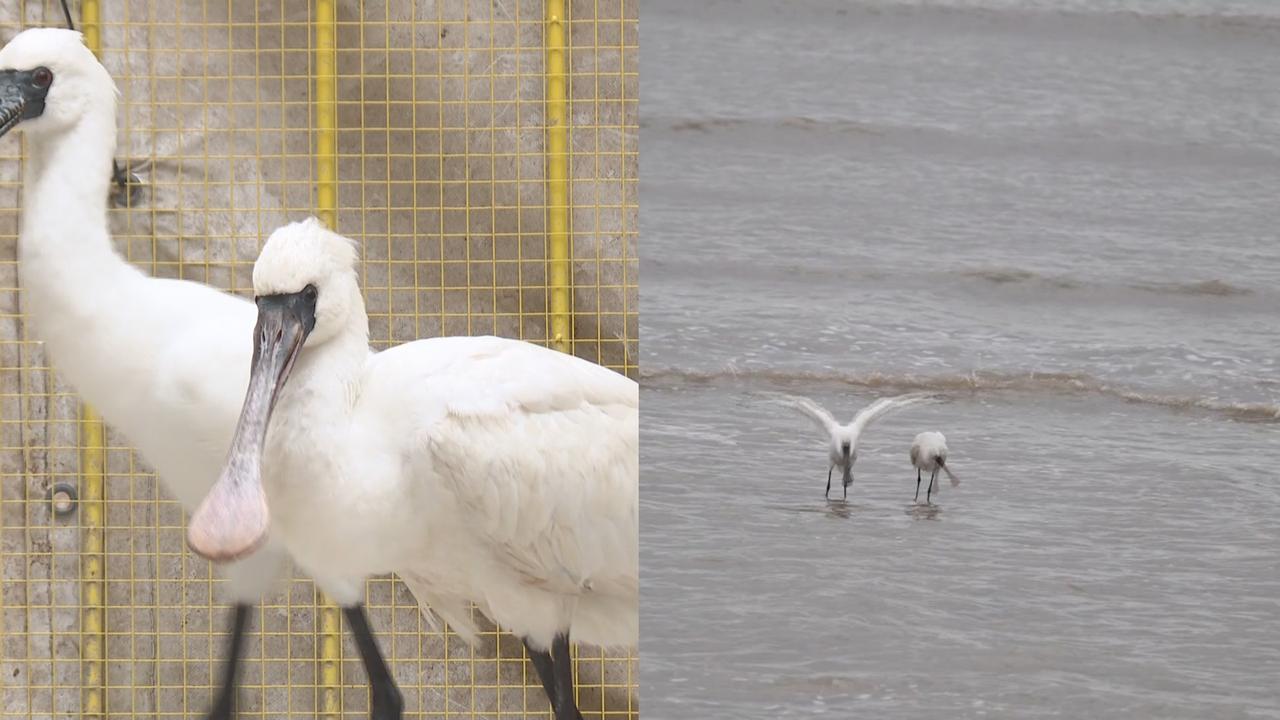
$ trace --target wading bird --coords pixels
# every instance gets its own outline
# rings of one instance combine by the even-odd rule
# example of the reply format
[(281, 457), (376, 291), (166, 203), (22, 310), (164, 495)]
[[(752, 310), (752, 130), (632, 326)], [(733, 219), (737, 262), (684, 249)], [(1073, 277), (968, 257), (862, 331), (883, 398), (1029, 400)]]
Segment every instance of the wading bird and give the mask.
[(948, 451), (944, 435), (939, 432), (928, 431), (918, 434), (914, 439), (910, 449), (910, 457), (912, 464), (917, 470), (917, 486), (914, 500), (918, 502), (918, 495), (922, 471), (931, 473), (930, 484), (927, 489), (926, 498), (927, 503), (931, 502), (931, 494), (934, 488), (939, 470), (945, 471), (950, 480), (952, 487), (958, 486), (961, 482), (946, 465), (946, 460)]
[[(215, 481), (224, 462), (247, 383), (255, 313), (251, 302), (194, 282), (150, 278), (126, 262), (113, 248), (107, 224), (107, 201), (116, 136), (116, 88), (108, 72), (85, 46), (79, 33), (58, 29), (29, 29), (15, 36), (0, 52), (0, 136), (19, 125), (26, 133), (28, 154), (23, 177), (23, 205), (18, 253), (26, 320), (60, 374), (153, 465), (169, 491), (190, 510), (195, 508)], [(274, 542), (260, 554), (226, 569), (235, 606), (231, 643), (235, 658), (254, 602), (281, 576), (283, 555)], [(226, 665), (211, 717), (230, 718), (236, 667), (234, 659)]]
[(852, 468), (857, 456), (857, 446), (860, 436), (870, 423), (887, 413), (919, 403), (937, 401), (937, 397), (927, 393), (911, 393), (893, 397), (880, 399), (858, 412), (848, 425), (839, 425), (828, 411), (807, 398), (796, 396), (783, 396), (779, 398), (780, 402), (807, 415), (828, 435), (830, 464), (825, 497), (829, 497), (832, 472), (837, 468), (841, 469), (844, 495), (847, 499), (847, 489), (853, 481)]
[(356, 274), (354, 244), (312, 219), (276, 229), (265, 245), (252, 274), (258, 312), (249, 385), (224, 472), (189, 524), (188, 543), (202, 556), (221, 561), (250, 554), (270, 529), (321, 588), (344, 608), (370, 679), (372, 717), (382, 720), (400, 717), (401, 698), (366, 620), (362, 604), (365, 577), (395, 571), (416, 595), (463, 635), (475, 636), (467, 611), (473, 601), (485, 615), (523, 640), (558, 720), (578, 720), (569, 639), (604, 647), (634, 647), (638, 639), (638, 387), (634, 381), (590, 362), (525, 342), (493, 337), (457, 337), (420, 340), (370, 355), (368, 321)]

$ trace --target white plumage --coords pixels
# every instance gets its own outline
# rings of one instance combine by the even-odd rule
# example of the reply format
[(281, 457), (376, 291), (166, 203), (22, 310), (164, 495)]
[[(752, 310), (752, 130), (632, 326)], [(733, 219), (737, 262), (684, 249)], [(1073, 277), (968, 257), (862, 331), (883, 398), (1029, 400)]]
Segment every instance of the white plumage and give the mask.
[[(559, 718), (576, 718), (567, 650), (565, 635), (596, 646), (636, 646), (638, 639), (638, 387), (632, 380), (587, 361), (524, 342), (493, 337), (467, 337), (421, 340), (369, 355), (367, 317), (357, 283), (351, 242), (311, 220), (279, 228), (269, 239), (253, 272), (259, 307), (258, 350), (245, 408), (223, 478), (192, 521), (192, 547), (211, 557), (233, 557), (250, 550), (266, 529), (250, 490), (261, 479), (273, 536), (282, 538), (299, 564), (356, 619), (366, 576), (395, 571), (418, 597), (464, 635), (475, 633), (468, 616), (469, 603), (525, 641), (540, 673), (554, 664), (554, 674), (541, 676)], [(394, 717), (395, 694), (379, 684), (381, 658), (365, 655), (378, 712)]]
[(928, 393), (910, 393), (893, 397), (880, 399), (859, 411), (850, 423), (844, 425), (838, 424), (830, 413), (808, 398), (785, 395), (778, 398), (784, 405), (800, 411), (814, 421), (827, 436), (830, 464), (826, 492), (829, 497), (832, 470), (839, 468), (842, 472), (842, 482), (846, 498), (848, 486), (853, 482), (852, 468), (857, 456), (857, 446), (860, 436), (873, 421), (890, 412), (921, 403), (935, 401), (936, 397)]
[(919, 434), (915, 437), (910, 449), (910, 457), (912, 464), (918, 472), (915, 500), (918, 501), (918, 495), (922, 471), (930, 473), (930, 482), (926, 495), (926, 501), (931, 503), (931, 494), (934, 490), (939, 469), (947, 474), (953, 487), (958, 486), (961, 482), (946, 465), (948, 449), (944, 435), (940, 432), (928, 431)]
[[(122, 432), (156, 470), (168, 490), (192, 510), (216, 480), (231, 438), (248, 377), (254, 309), (250, 302), (197, 283), (149, 278), (127, 263), (113, 249), (106, 218), (111, 166), (116, 144), (116, 89), (108, 73), (84, 45), (79, 33), (57, 29), (31, 29), (16, 35), (0, 52), (0, 113), (6, 121), (0, 134), (19, 123), (28, 136), (18, 257), (27, 321), (59, 372), (109, 423)], [(232, 596), (238, 601), (237, 630), (242, 631), (248, 607), (282, 575), (282, 553), (273, 543), (255, 557), (227, 568)]]

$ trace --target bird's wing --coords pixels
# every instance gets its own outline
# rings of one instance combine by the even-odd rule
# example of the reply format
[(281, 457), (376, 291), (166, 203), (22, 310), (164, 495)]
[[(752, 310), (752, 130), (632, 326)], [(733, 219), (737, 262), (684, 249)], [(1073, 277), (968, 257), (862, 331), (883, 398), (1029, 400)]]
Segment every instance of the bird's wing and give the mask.
[(210, 459), (216, 466), (226, 455), (247, 388), (257, 310), (251, 302), (193, 282), (170, 280), (151, 280), (147, 287), (155, 310), (137, 322), (150, 324), (136, 330), (163, 340), (163, 345), (150, 350), (146, 369), (153, 385), (151, 402), (145, 419), (152, 428), (172, 428), (178, 419), (182, 422), (181, 432), (188, 444), (188, 451)]
[(865, 408), (859, 411), (852, 421), (853, 435), (856, 439), (871, 422), (890, 412), (921, 403), (938, 401), (937, 396), (930, 393), (919, 392), (879, 399)]
[(427, 579), (409, 571), (398, 575), (419, 604), (421, 615), (432, 631), (441, 631), (441, 620), (445, 623), (469, 645), (476, 645), (481, 631), (470, 614), (471, 604), (468, 599), (442, 593)]
[(783, 405), (799, 411), (811, 419), (822, 429), (828, 433), (834, 432), (838, 426), (832, 415), (823, 408), (811, 400), (805, 397), (788, 395), (779, 395), (775, 397), (779, 403)]
[(634, 381), (588, 361), (524, 342), (491, 337), (422, 340), (375, 355), (368, 376), (374, 384), (360, 405), (390, 403), (411, 409), (413, 427), (391, 429), (415, 440), (403, 451), (426, 502), (451, 507), (469, 541), (484, 548), (486, 559), (517, 574), (524, 583), (557, 593), (574, 594), (592, 590), (625, 594), (638, 592), (638, 386)]

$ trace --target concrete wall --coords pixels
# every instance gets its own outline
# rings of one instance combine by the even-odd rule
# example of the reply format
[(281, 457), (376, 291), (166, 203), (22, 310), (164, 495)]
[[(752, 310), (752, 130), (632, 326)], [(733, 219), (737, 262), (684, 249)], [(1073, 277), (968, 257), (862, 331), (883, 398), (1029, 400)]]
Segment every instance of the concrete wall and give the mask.
[[(546, 335), (541, 2), (419, 0), (409, 3), (339, 2), (339, 229), (360, 241), (373, 341), (380, 346), (443, 334), (493, 333), (541, 341)], [(252, 261), (266, 233), (283, 222), (308, 215), (313, 205), (309, 3), (104, 0), (104, 60), (122, 90), (120, 156), (143, 182), (130, 207), (112, 210), (111, 223), (120, 251), (152, 275), (193, 279), (247, 293)], [(79, 515), (55, 519), (41, 498), (54, 481), (78, 482), (77, 398), (58, 378), (23, 325), (16, 253), (21, 133), (0, 139), (0, 588), (0, 715), (37, 718), (79, 715), (82, 699)], [(208, 566), (183, 550), (183, 511), (161, 489), (143, 460), (112, 432), (108, 454), (106, 555), (107, 707), (110, 716), (202, 714), (208, 704), (211, 660), (220, 657), (227, 612)], [(585, 357), (633, 372), (637, 331), (637, 3), (618, 0), (571, 1), (575, 352)], [(412, 712), (500, 718), (547, 706), (536, 678), (513, 637), (490, 632), (475, 649), (424, 628), (411, 596), (399, 582), (370, 581), (369, 608)], [(249, 646), (241, 708), (256, 717), (312, 712), (317, 705), (315, 588), (300, 578), (260, 610)], [(586, 717), (622, 717), (635, 709), (636, 660), (582, 648), (578, 666)], [(25, 26), (60, 23), (57, 4), (0, 0), (0, 41)], [(344, 706), (351, 713), (365, 713), (364, 675), (349, 638), (344, 646)]]

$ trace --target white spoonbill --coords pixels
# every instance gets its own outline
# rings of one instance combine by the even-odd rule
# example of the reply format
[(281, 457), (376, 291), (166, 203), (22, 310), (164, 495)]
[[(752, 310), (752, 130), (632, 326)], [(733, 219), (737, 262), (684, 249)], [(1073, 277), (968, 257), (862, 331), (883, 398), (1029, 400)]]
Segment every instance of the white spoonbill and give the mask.
[(367, 315), (357, 281), (353, 243), (313, 219), (276, 229), (265, 245), (252, 274), (259, 316), (249, 386), (224, 473), (188, 525), (188, 543), (201, 555), (216, 560), (240, 557), (260, 543), (269, 526), (301, 567), (345, 609), (369, 676), (373, 718), (399, 718), (401, 698), (367, 624), (362, 604), (365, 577), (395, 571), (425, 603), (466, 636), (476, 632), (467, 617), (469, 603), (524, 641), (558, 720), (577, 720), (569, 639), (603, 647), (634, 647), (638, 639), (638, 386), (633, 380), (590, 362), (529, 343), (494, 337), (456, 337), (421, 340), (369, 355)]
[(910, 450), (910, 457), (912, 464), (917, 470), (917, 487), (914, 500), (918, 502), (918, 495), (922, 471), (931, 473), (931, 478), (926, 495), (927, 504), (931, 502), (930, 498), (940, 469), (946, 473), (950, 480), (952, 487), (958, 486), (961, 482), (946, 465), (946, 460), (948, 451), (944, 435), (939, 432), (930, 431), (920, 433), (914, 438)]
[(936, 401), (936, 396), (926, 393), (911, 393), (893, 397), (880, 399), (859, 411), (849, 424), (842, 425), (836, 422), (830, 413), (810, 399), (797, 396), (783, 396), (779, 399), (783, 404), (798, 410), (812, 419), (828, 435), (830, 464), (825, 497), (829, 497), (832, 472), (837, 468), (841, 469), (844, 495), (847, 499), (847, 489), (853, 481), (852, 468), (857, 456), (857, 446), (859, 438), (869, 424), (883, 415), (918, 403)]
[[(18, 253), (26, 319), (61, 375), (140, 451), (175, 497), (193, 510), (215, 481), (224, 462), (247, 383), (255, 312), (251, 302), (194, 282), (150, 278), (127, 263), (113, 248), (107, 225), (107, 199), (116, 140), (116, 89), (109, 74), (82, 42), (80, 33), (59, 29), (29, 29), (15, 36), (0, 52), (0, 136), (20, 124), (26, 133), (28, 153), (23, 182), (23, 205)], [(227, 569), (236, 604), (231, 643), (237, 650), (253, 603), (282, 575), (282, 553), (274, 543), (265, 552)], [(234, 660), (224, 668), (223, 684), (211, 716), (229, 718), (236, 667)]]

